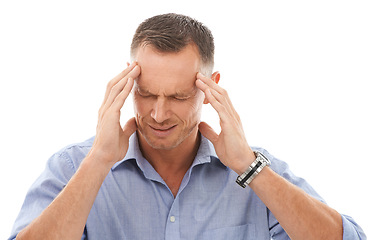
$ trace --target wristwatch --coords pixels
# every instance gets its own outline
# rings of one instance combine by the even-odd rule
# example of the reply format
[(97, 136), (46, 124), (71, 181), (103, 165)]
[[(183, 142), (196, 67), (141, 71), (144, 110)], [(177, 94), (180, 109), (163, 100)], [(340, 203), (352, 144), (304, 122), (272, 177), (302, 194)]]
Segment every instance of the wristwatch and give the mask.
[(240, 186), (244, 188), (249, 184), (251, 183), (251, 182), (265, 166), (270, 166), (271, 163), (269, 159), (262, 154), (262, 153), (258, 151), (254, 151), (256, 158), (255, 160), (244, 173), (239, 176), (238, 176), (236, 181)]

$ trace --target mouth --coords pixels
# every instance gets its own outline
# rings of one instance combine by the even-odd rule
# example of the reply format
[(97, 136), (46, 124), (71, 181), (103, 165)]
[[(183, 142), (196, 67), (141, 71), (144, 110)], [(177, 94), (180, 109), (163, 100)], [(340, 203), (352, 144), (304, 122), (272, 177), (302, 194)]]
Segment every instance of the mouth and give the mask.
[(177, 125), (172, 125), (174, 126), (170, 126), (160, 127), (150, 126), (152, 129), (160, 131), (165, 131), (169, 130)]
[(163, 126), (159, 127), (157, 126), (153, 126), (149, 125), (150, 128), (154, 134), (155, 135), (158, 137), (166, 137), (171, 134), (176, 127), (178, 125), (168, 126)]

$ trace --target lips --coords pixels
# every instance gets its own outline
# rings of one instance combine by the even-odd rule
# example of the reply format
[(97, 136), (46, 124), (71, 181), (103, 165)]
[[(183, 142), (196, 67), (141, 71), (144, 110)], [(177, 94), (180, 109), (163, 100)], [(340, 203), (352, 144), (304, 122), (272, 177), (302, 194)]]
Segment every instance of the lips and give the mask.
[(150, 129), (151, 129), (153, 134), (157, 137), (162, 138), (169, 136), (173, 131), (176, 127), (178, 125), (166, 126), (153, 126), (149, 125)]
[(161, 131), (165, 131), (169, 130), (174, 127), (177, 125), (169, 126), (165, 126), (167, 127), (161, 126), (163, 127), (158, 127), (152, 126), (150, 125), (151, 128), (155, 130)]

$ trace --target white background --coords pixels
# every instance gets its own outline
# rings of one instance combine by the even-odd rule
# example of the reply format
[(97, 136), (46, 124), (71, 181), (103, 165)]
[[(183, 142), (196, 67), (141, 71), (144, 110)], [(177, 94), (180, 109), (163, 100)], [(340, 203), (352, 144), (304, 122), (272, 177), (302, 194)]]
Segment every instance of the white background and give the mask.
[[(0, 1), (0, 154), (1, 158), (0, 177), (1, 200), (0, 207), (0, 240), (8, 237), (13, 223), (19, 211), (27, 190), (43, 169), (48, 158), (55, 152), (66, 145), (84, 140), (94, 135), (98, 109), (103, 98), (106, 83), (124, 68), (129, 59), (129, 48), (132, 36), (138, 24), (147, 18), (160, 13), (174, 12), (189, 15), (203, 22), (213, 31), (216, 45), (215, 70), (221, 71), (220, 85), (227, 89), (237, 110), (242, 118), (248, 141), (251, 145), (264, 147), (275, 156), (289, 163), (293, 172), (304, 178), (327, 200), (328, 204), (340, 212), (351, 216), (363, 227), (366, 233), (371, 234), (369, 217), (371, 213), (370, 171), (371, 117), (370, 109), (371, 51), (371, 1), (350, 0), (346, 1), (219, 1), (136, 1), (24, 1)], [(218, 117), (210, 106), (205, 106), (203, 119), (218, 129)], [(133, 116), (132, 104), (129, 100), (122, 111), (123, 121)]]

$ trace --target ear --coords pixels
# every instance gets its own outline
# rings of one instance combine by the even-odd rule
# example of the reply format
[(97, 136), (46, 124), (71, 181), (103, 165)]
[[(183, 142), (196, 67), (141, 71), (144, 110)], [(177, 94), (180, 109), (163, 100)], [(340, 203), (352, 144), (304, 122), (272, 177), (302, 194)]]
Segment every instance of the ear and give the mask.
[[(219, 83), (220, 77), (220, 73), (217, 71), (213, 73), (211, 77), (211, 81), (212, 80), (217, 84)], [(206, 100), (206, 96), (203, 103), (206, 104), (208, 104), (209, 103), (207, 99)]]
[(213, 73), (211, 77), (211, 78), (217, 85), (219, 83), (220, 77), (220, 73), (217, 71)]

